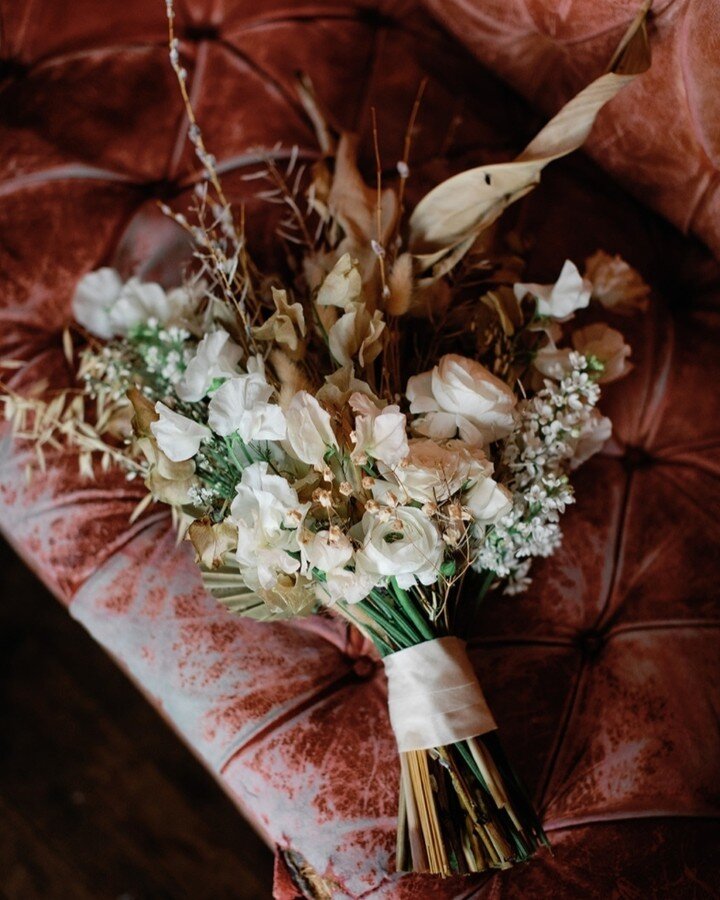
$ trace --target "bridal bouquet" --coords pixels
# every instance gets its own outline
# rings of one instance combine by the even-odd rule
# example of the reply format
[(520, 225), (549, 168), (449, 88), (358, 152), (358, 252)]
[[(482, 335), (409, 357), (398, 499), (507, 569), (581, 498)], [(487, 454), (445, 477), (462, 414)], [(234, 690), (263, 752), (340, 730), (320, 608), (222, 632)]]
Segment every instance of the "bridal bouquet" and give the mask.
[(68, 332), (66, 348), (82, 387), (52, 397), (5, 395), (6, 414), (21, 437), (34, 439), (41, 463), (44, 447), (70, 444), (78, 450), (81, 469), (91, 475), (95, 458), (144, 480), (149, 492), (137, 513), (154, 500), (170, 505), (181, 533), (192, 542), (209, 591), (232, 612), (268, 620), (328, 610), (354, 624), (374, 642), (388, 672), (390, 716), (401, 758), (397, 867), (448, 875), (504, 868), (528, 858), (546, 839), (536, 813), (501, 748), (495, 724), (459, 636), (481, 597), (493, 586), (511, 594), (527, 588), (532, 558), (550, 556), (561, 541), (560, 517), (574, 498), (568, 474), (602, 446), (612, 426), (597, 410), (602, 384), (624, 376), (630, 351), (620, 332), (601, 322), (603, 309), (621, 315), (645, 307), (648, 289), (624, 261), (598, 251), (581, 270), (568, 260), (551, 285), (524, 282), (521, 259), (508, 250), (493, 224), (508, 205), (532, 189), (546, 163), (580, 146), (602, 104), (648, 64), (642, 15), (629, 31), (608, 71), (562, 110), (514, 162), (473, 168), (436, 187), (405, 217), (411, 126), (395, 187), (365, 185), (355, 164), (353, 139), (328, 129), (306, 81), (298, 88), (317, 129), (322, 155), (308, 172), (292, 153), (286, 170), (267, 160), (262, 197), (285, 208), (277, 238), (288, 248), (289, 265), (282, 275), (261, 272), (249, 255), (245, 221), (238, 226), (189, 103), (169, 3), (170, 51), (190, 120), (189, 135), (203, 168), (191, 216), (163, 207), (192, 238), (196, 254), (181, 286), (172, 290), (103, 268), (81, 278), (72, 303), (81, 350)]

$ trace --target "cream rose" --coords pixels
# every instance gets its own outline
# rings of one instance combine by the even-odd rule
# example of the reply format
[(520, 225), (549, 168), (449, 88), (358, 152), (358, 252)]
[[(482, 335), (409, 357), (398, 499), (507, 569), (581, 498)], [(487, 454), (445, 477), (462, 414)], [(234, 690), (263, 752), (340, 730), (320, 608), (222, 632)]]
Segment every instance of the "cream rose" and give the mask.
[(467, 481), (474, 477), (485, 477), (492, 473), (492, 465), (479, 449), (469, 447), (460, 441), (452, 441), (442, 445), (424, 437), (410, 440), (406, 459), (399, 465), (392, 468), (382, 465), (377, 466), (387, 481), (396, 481), (401, 489), (400, 494), (401, 498), (422, 503), (431, 502), (443, 503), (459, 491)]
[(375, 577), (379, 581), (395, 576), (400, 587), (408, 589), (418, 582), (427, 586), (438, 581), (444, 553), (442, 538), (434, 524), (422, 510), (414, 507), (398, 507), (388, 521), (382, 521), (369, 512), (362, 518), (363, 539), (362, 548), (356, 552), (356, 569), (359, 573)]
[(430, 371), (409, 379), (406, 393), (410, 403), (410, 411), (419, 416), (413, 424), (416, 431), (435, 440), (453, 438), (459, 433), (462, 440), (472, 445), (486, 445), (509, 434), (514, 426), (514, 411), (516, 397), (510, 388), (478, 362), (453, 354), (442, 357), (437, 365)]

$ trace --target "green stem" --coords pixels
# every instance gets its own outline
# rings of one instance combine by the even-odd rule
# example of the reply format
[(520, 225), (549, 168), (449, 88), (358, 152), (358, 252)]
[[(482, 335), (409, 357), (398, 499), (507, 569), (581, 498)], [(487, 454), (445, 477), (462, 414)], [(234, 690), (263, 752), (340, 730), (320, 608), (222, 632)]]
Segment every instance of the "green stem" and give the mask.
[(403, 610), (408, 616), (425, 640), (433, 640), (435, 636), (410, 596), (407, 592), (398, 585), (396, 580), (393, 576), (390, 580), (390, 585), (399, 603)]
[(422, 642), (422, 635), (417, 633), (412, 627), (412, 624), (405, 618), (398, 614), (398, 610), (392, 607), (382, 595), (376, 590), (371, 590), (370, 596), (375, 604), (379, 607), (384, 616), (396, 624), (398, 628), (404, 631), (411, 645)]

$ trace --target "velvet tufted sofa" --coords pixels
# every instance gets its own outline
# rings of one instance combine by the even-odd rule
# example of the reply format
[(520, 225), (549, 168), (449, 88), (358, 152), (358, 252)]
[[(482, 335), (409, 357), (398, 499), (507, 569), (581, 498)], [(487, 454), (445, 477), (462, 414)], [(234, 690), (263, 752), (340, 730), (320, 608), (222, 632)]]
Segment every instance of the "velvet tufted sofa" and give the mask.
[[(654, 288), (650, 313), (629, 323), (635, 366), (630, 377), (607, 392), (605, 407), (616, 427), (606, 450), (576, 475), (579, 502), (567, 515), (565, 544), (555, 559), (536, 567), (533, 588), (521, 598), (490, 597), (476, 623), (470, 649), (508, 749), (533, 792), (555, 849), (522, 868), (486, 878), (441, 881), (392, 873), (397, 775), (382, 669), (358, 635), (327, 618), (268, 626), (230, 617), (203, 592), (188, 547), (177, 547), (165, 511), (155, 508), (128, 524), (142, 490), (111, 472), (83, 482), (73, 456), (55, 454), (29, 485), (22, 476), (29, 452), (0, 430), (0, 523), (6, 536), (57, 596), (122, 666), (217, 776), (243, 813), (277, 850), (276, 897), (451, 898), (717, 897), (720, 884), (719, 576), (720, 450), (720, 271), (710, 252), (720, 253), (720, 7), (715, 0), (658, 0), (650, 19), (655, 66), (602, 113), (587, 147), (596, 164), (579, 155), (553, 167), (522, 213), (525, 230), (537, 236), (530, 253), (530, 280), (551, 280), (567, 256), (580, 262), (598, 247), (623, 254)], [(560, 103), (598, 74), (637, 7), (631, 0), (387, 0), (178, 0), (178, 23), (196, 111), (232, 199), (246, 202), (254, 252), (269, 265), (276, 262), (270, 210), (254, 197), (258, 148), (271, 148), (281, 161), (294, 144), (306, 161), (317, 155), (313, 134), (292, 87), (296, 70), (308, 72), (334, 125), (361, 133), (364, 166), (373, 171), (368, 134), (370, 107), (377, 107), (383, 163), (391, 180), (413, 98), (423, 76), (429, 79), (411, 159), (414, 196), (463, 166), (511, 157)], [(157, 210), (158, 198), (182, 210), (199, 175), (183, 139), (183, 112), (166, 57), (163, 0), (0, 1), (0, 356), (25, 361), (11, 377), (16, 390), (43, 378), (60, 385), (70, 378), (60, 346), (74, 284), (83, 273), (105, 264), (172, 284), (188, 249), (182, 236)]]

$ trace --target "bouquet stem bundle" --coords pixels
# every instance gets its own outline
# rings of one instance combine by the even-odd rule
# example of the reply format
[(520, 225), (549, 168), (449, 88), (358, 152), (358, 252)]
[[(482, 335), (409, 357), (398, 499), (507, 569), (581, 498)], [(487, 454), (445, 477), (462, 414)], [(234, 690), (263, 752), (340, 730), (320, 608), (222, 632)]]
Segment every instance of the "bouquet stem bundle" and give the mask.
[[(396, 870), (425, 872), (446, 876), (506, 868), (530, 858), (541, 845), (550, 846), (540, 821), (519, 778), (506, 758), (495, 730), (448, 745), (401, 752), (396, 861)], [(376, 590), (365, 600), (345, 612), (373, 641), (384, 659), (396, 652), (448, 635), (448, 604), (444, 604), (435, 621), (431, 621), (437, 599), (418, 588), (404, 590), (391, 578), (385, 591)]]

